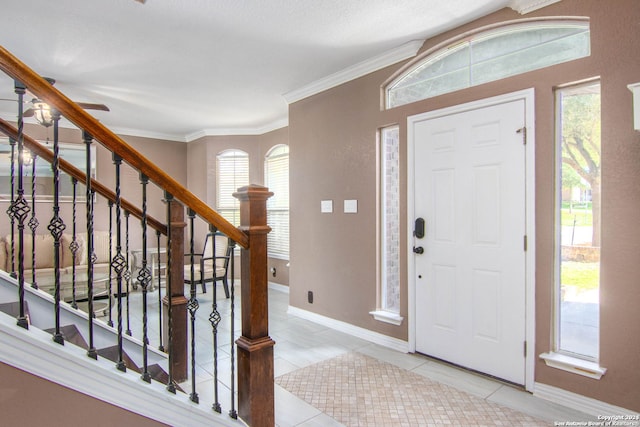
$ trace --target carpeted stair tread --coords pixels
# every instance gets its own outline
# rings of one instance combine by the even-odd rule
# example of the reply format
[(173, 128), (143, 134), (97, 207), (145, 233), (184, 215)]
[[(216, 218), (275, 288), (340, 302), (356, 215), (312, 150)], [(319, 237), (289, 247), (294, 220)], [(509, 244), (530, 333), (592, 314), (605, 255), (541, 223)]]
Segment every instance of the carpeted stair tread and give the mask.
[[(148, 371), (152, 379), (166, 385), (168, 382), (169, 376), (167, 372), (158, 364), (148, 365)], [(178, 384), (174, 384), (177, 390), (181, 392), (184, 392)]]
[[(118, 345), (113, 346), (104, 348), (97, 350), (98, 355), (114, 362), (118, 362)], [(123, 352), (123, 360), (126, 368), (132, 370), (141, 374), (141, 370), (135, 363), (127, 354), (126, 352)]]
[[(20, 314), (19, 307), (19, 301), (13, 301), (15, 302), (0, 303), (0, 311), (5, 313), (13, 317), (17, 318)], [(29, 310), (27, 301), (24, 301), (25, 316), (29, 319)]]
[[(73, 344), (85, 349), (88, 349), (89, 346), (75, 324), (71, 324), (69, 325), (65, 325), (60, 328), (60, 332), (65, 341)], [(55, 331), (55, 328), (50, 328), (45, 330), (47, 332), (53, 335)]]

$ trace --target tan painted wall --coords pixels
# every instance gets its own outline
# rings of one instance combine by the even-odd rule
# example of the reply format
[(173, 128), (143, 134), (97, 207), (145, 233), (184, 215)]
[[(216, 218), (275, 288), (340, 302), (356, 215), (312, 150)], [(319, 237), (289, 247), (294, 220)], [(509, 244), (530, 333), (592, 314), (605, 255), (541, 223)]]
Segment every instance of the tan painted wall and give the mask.
[[(187, 186), (187, 154), (184, 143), (146, 138), (126, 136), (120, 136), (130, 145), (160, 167), (180, 183)], [(113, 189), (115, 188), (115, 172), (111, 153), (94, 141), (91, 148), (97, 152), (97, 162), (96, 171), (98, 180)], [(141, 206), (141, 187), (138, 173), (124, 163), (121, 169), (121, 196), (131, 202)], [(162, 201), (164, 195), (155, 185), (151, 184), (148, 187), (148, 213), (164, 223), (167, 215), (165, 205)], [(94, 209), (94, 230), (109, 230), (109, 208), (105, 199), (98, 197)], [(52, 203), (43, 202), (35, 204), (40, 224), (37, 233), (48, 233), (46, 227), (52, 215)], [(26, 133), (39, 141), (52, 138), (52, 131), (39, 126), (27, 124), (25, 128)], [(60, 129), (59, 141), (63, 143), (82, 143), (82, 135), (78, 129)], [(130, 248), (139, 248), (141, 243), (139, 220), (130, 217)], [(65, 232), (71, 233), (72, 221), (72, 202), (61, 203), (60, 215), (67, 227)], [(86, 229), (85, 201), (77, 204), (77, 221), (78, 233)], [(7, 235), (10, 231), (10, 222), (4, 214), (0, 223), (0, 235)], [(8, 206), (8, 202), (0, 202), (0, 208), (3, 214)], [(84, 194), (85, 186), (78, 183), (78, 194)], [(26, 232), (30, 235), (31, 231), (27, 227)], [(155, 233), (151, 237), (155, 243)]]
[[(205, 201), (211, 206), (215, 208), (216, 204), (216, 187), (215, 183), (216, 171), (216, 157), (218, 153), (230, 149), (241, 149), (249, 154), (249, 170), (250, 183), (264, 185), (264, 157), (271, 148), (279, 144), (288, 144), (288, 128), (283, 128), (261, 135), (219, 136), (208, 136), (187, 144), (188, 175), (189, 189)], [(289, 285), (289, 275), (288, 260), (269, 259), (268, 269), (276, 268), (276, 277), (269, 273), (269, 280), (280, 284)], [(201, 222), (196, 221), (196, 248), (201, 248), (204, 239), (197, 236), (206, 234), (207, 226)], [(240, 275), (239, 256), (236, 261), (236, 278)]]
[(2, 425), (11, 426), (42, 426), (55, 427), (88, 425), (101, 426), (119, 426), (158, 427), (167, 425), (117, 407), (20, 370), (0, 362), (0, 375), (3, 379), (0, 385), (0, 409), (2, 413)]
[[(640, 258), (640, 227), (635, 226), (640, 203), (640, 135), (632, 129), (631, 93), (625, 86), (640, 81), (640, 37), (640, 4), (635, 0), (564, 0), (523, 17), (510, 9), (505, 9), (426, 41), (423, 51), (457, 35), (486, 25), (536, 16), (588, 16), (591, 22), (592, 53), (589, 57), (385, 111), (380, 111), (380, 86), (404, 64), (392, 66), (290, 105), (289, 132), (291, 157), (291, 305), (401, 339), (408, 338), (407, 321), (397, 327), (375, 321), (368, 313), (376, 307), (376, 130), (386, 125), (399, 124), (401, 143), (401, 218), (406, 218), (406, 124), (408, 116), (528, 88), (535, 88), (536, 110), (536, 355), (552, 349), (552, 317), (554, 278), (554, 204), (555, 197), (554, 142), (554, 86), (600, 76), (602, 86), (602, 181), (603, 185), (601, 303), (601, 365), (609, 369), (600, 382), (550, 368), (538, 360), (535, 367), (535, 380), (630, 409), (640, 410), (640, 371), (635, 367), (640, 357), (640, 288), (634, 266)], [(401, 315), (407, 316), (407, 270), (401, 276)], [(344, 199), (358, 199), (358, 215), (341, 214)], [(320, 214), (320, 202), (324, 199), (334, 200), (334, 214)], [(407, 224), (401, 230), (403, 252), (400, 262), (406, 266)], [(314, 304), (307, 303), (308, 290), (314, 291)]]

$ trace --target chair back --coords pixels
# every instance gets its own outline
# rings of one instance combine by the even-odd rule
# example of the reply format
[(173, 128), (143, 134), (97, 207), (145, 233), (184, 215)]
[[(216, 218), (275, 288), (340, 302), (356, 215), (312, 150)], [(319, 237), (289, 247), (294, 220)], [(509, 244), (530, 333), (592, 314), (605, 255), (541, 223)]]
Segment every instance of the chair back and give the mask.
[(228, 255), (229, 240), (227, 236), (219, 232), (214, 233), (208, 233), (206, 237), (203, 252), (203, 258), (211, 258), (213, 255), (213, 243), (215, 239), (215, 246), (216, 268), (226, 268), (229, 259), (223, 258)]

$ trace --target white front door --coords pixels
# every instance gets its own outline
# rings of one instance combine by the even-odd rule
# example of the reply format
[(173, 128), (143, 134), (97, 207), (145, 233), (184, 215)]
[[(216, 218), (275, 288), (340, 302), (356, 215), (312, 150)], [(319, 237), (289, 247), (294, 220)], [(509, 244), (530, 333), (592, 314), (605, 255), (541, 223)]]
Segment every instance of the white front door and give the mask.
[(426, 224), (424, 238), (414, 238), (414, 246), (423, 248), (425, 252), (415, 254), (415, 339), (416, 351), (519, 384), (525, 384), (525, 212), (525, 147), (522, 129), (525, 125), (525, 101), (520, 99), (448, 115), (431, 114), (409, 118), (409, 133), (414, 152), (414, 219), (423, 218)]

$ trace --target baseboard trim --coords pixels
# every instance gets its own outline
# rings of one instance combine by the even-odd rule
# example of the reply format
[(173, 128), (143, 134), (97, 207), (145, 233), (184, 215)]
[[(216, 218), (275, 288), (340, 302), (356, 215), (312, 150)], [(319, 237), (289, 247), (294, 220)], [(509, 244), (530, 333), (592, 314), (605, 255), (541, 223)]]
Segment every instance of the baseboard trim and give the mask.
[(372, 331), (341, 321), (334, 319), (289, 305), (288, 310), (288, 314), (326, 326), (330, 328), (365, 340), (379, 345), (405, 353), (409, 353), (409, 343), (405, 341)]
[(289, 290), (289, 286), (284, 285), (271, 282), (268, 283), (268, 288), (272, 290), (284, 293), (289, 294), (290, 288)]
[(613, 405), (591, 398), (552, 386), (536, 382), (534, 389), (534, 396), (574, 409), (593, 416), (624, 415), (638, 415), (638, 413), (628, 409)]

